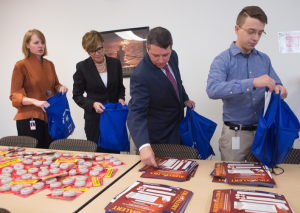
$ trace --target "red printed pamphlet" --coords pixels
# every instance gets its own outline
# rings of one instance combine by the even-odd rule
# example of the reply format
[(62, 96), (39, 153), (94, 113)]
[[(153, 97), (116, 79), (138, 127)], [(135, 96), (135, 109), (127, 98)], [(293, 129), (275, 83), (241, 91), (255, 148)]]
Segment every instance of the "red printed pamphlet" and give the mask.
[(129, 212), (150, 213), (175, 213), (184, 212), (193, 194), (191, 191), (184, 189), (178, 187), (158, 184), (139, 182), (141, 181), (136, 181), (136, 182), (116, 197), (107, 205), (105, 209), (107, 213)]
[(138, 170), (143, 172), (144, 173), (140, 176), (143, 178), (150, 178), (163, 179), (177, 181), (186, 181), (193, 177), (196, 171), (196, 169), (198, 165), (197, 161), (189, 160), (185, 159), (165, 158), (158, 157), (154, 159), (157, 161), (158, 168), (156, 168), (152, 166), (145, 166)]
[(253, 186), (257, 186), (272, 187), (276, 184), (270, 172), (268, 167), (259, 163), (231, 163), (225, 162), (223, 163), (216, 163), (213, 174), (213, 182), (222, 182), (230, 184), (248, 185)]
[(209, 213), (242, 213), (240, 212), (249, 213), (293, 213), (293, 211), (284, 196), (285, 195), (278, 194), (261, 191), (245, 190), (227, 189), (225, 190), (214, 190), (213, 193), (210, 211)]

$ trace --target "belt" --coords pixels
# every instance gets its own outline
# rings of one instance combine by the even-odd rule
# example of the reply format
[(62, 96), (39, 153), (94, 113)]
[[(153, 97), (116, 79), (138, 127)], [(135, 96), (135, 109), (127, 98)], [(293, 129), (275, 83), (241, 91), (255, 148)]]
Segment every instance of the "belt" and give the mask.
[(230, 129), (235, 130), (242, 130), (253, 131), (257, 129), (257, 124), (253, 125), (243, 125), (235, 124), (231, 122), (224, 122), (224, 123), (227, 127), (228, 125)]

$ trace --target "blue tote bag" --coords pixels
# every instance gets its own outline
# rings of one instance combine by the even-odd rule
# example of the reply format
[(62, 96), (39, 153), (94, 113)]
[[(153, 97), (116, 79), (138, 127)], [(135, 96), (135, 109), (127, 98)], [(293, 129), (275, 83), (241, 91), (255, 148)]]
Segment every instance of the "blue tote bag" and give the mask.
[(101, 113), (100, 122), (100, 135), (98, 141), (98, 147), (110, 150), (121, 151), (125, 151), (130, 152), (129, 147), (130, 149), (127, 130), (126, 126), (126, 122), (128, 113), (128, 105), (123, 106), (119, 103), (114, 104), (112, 103), (108, 103), (104, 105), (105, 109), (103, 113)]
[(254, 155), (264, 164), (272, 168), (276, 167), (276, 165), (282, 163), (292, 147), (295, 139), (299, 138), (298, 134), (300, 130), (300, 126), (299, 121), (295, 115), (289, 107), (285, 101), (280, 99), (280, 92), (277, 96), (273, 91), (269, 107), (264, 117), (263, 114), (264, 108), (260, 113), (258, 125), (251, 150)]
[(50, 105), (49, 107), (45, 108), (48, 118), (48, 131), (53, 140), (64, 139), (65, 139), (70, 135), (72, 134), (75, 128), (75, 126), (71, 116), (70, 110), (68, 102), (66, 95), (66, 93), (62, 94), (61, 92), (46, 100)]
[(214, 133), (217, 126), (218, 125), (214, 122), (200, 115), (194, 111), (192, 111), (190, 107), (187, 107), (186, 115), (181, 122), (179, 128), (180, 126), (180, 131), (181, 139), (184, 145), (187, 146), (192, 147), (198, 150), (199, 155), (198, 158), (203, 160), (208, 158), (211, 155), (215, 155), (215, 154), (210, 144), (210, 141)]

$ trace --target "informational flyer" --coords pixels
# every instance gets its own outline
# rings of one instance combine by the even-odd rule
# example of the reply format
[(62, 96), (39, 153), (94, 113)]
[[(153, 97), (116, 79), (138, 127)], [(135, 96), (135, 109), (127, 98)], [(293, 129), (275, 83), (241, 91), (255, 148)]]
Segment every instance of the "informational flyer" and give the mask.
[(300, 53), (300, 31), (291, 31), (289, 32), (279, 32), (278, 35), (279, 51), (282, 53)]

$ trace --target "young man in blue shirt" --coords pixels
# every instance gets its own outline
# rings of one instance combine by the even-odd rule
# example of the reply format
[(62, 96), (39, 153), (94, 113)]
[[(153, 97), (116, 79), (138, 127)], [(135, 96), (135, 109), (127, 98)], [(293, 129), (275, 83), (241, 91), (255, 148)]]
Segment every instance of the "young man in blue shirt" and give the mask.
[(238, 15), (235, 28), (235, 32), (237, 36), (237, 40), (231, 44), (229, 48), (216, 57), (212, 63), (208, 77), (206, 90), (210, 99), (222, 99), (223, 103), (223, 119), (224, 123), (221, 137), (219, 141), (219, 149), (221, 153), (221, 160), (225, 161), (232, 160), (240, 161), (244, 160), (247, 153), (251, 148), (253, 141), (260, 112), (264, 106), (265, 98), (265, 91), (269, 90), (271, 93), (274, 89), (277, 95), (281, 90), (281, 99), (287, 98), (287, 90), (282, 85), (281, 81), (273, 69), (270, 59), (267, 55), (255, 49), (255, 47), (261, 38), (265, 33), (264, 29), (267, 22), (267, 17), (263, 10), (256, 6), (250, 6), (244, 8)]

